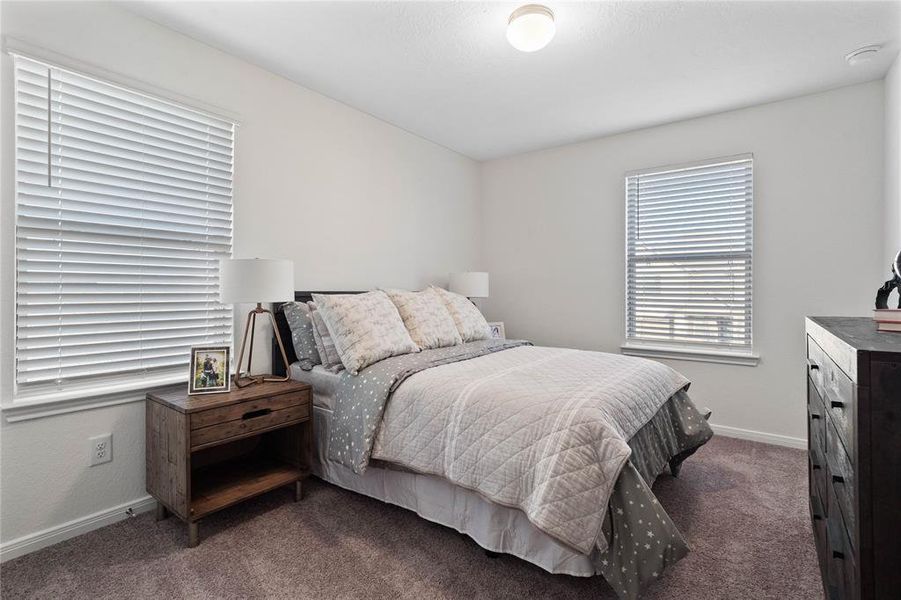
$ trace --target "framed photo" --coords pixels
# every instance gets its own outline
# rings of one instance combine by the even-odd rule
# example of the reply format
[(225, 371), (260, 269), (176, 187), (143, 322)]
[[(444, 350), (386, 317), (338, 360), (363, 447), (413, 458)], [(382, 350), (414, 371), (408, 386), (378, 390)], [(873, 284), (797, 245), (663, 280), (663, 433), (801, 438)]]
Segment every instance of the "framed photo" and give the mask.
[(505, 331), (503, 322), (488, 322), (491, 333), (491, 337), (494, 339), (505, 339)]
[(189, 383), (189, 395), (226, 392), (230, 391), (230, 348), (226, 346), (216, 346), (214, 347), (192, 347), (191, 352)]

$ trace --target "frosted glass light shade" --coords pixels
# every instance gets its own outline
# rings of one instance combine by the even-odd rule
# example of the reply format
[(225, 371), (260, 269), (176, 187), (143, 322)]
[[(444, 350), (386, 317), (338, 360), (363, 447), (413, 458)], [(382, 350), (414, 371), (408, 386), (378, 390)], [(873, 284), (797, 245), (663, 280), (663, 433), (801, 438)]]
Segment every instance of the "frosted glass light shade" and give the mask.
[(294, 270), (293, 261), (278, 259), (222, 259), (220, 263), (220, 301), (225, 304), (275, 302), (290, 301), (294, 299)]
[(508, 22), (506, 36), (509, 43), (518, 50), (525, 52), (533, 52), (544, 48), (553, 38), (556, 31), (553, 12), (545, 6), (532, 4), (523, 6), (517, 9), (512, 13)]
[(489, 295), (489, 274), (486, 272), (461, 272), (459, 273), (451, 273), (449, 279), (449, 291), (471, 298), (487, 298)]

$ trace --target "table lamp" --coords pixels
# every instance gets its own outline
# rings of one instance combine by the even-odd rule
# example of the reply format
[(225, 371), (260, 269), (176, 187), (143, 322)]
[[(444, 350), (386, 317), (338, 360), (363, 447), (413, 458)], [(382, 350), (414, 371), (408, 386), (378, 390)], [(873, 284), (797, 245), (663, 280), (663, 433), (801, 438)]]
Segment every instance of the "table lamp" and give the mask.
[[(288, 361), (285, 350), (273, 313), (269, 309), (263, 307), (263, 303), (293, 301), (294, 297), (294, 272), (293, 261), (277, 259), (222, 259), (220, 263), (220, 300), (223, 304), (256, 303), (256, 307), (249, 312), (235, 368), (234, 382), (238, 388), (265, 381), (287, 381), (288, 376), (278, 377), (251, 374), (254, 332), (257, 317), (264, 314), (268, 315), (286, 368)], [(241, 371), (245, 349), (249, 339), (249, 344), (246, 376)]]
[(449, 277), (449, 291), (459, 294), (468, 298), (487, 298), (489, 295), (489, 274), (486, 272), (461, 272), (457, 273), (451, 273)]

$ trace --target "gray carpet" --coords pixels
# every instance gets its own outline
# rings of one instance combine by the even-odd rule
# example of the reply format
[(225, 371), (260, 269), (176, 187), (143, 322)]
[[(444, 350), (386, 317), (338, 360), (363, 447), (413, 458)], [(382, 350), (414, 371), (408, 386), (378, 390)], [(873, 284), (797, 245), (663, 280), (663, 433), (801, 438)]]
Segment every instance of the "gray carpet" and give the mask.
[[(303, 502), (292, 504), (290, 492), (280, 490), (214, 515), (201, 524), (201, 545), (187, 549), (185, 527), (175, 518), (157, 524), (150, 512), (3, 564), (0, 568), (0, 588), (4, 600), (19, 598), (406, 598), (415, 599), (460, 598), (615, 598), (604, 580), (551, 575), (510, 555), (489, 560), (473, 541), (449, 529), (425, 521), (411, 513), (312, 479)], [(822, 598), (806, 504), (806, 465), (803, 451), (716, 437), (686, 462), (678, 479), (664, 474), (653, 489), (694, 550), (646, 592), (646, 599), (787, 599)]]

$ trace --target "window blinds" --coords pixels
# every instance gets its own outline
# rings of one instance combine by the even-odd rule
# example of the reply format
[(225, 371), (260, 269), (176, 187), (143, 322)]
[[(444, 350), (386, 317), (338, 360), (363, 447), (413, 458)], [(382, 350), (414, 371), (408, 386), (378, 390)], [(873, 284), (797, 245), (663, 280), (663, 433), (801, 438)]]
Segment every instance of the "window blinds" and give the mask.
[(735, 352), (750, 352), (752, 347), (752, 220), (753, 174), (751, 155), (744, 155), (680, 168), (669, 168), (632, 174), (626, 177), (627, 213), (626, 333), (628, 341), (667, 345), (713, 347)]
[(186, 371), (191, 345), (231, 343), (232, 310), (218, 303), (218, 260), (231, 255), (234, 124), (191, 109), (20, 56), (15, 56), (16, 104), (16, 382), (22, 385), (116, 375), (139, 376)]

